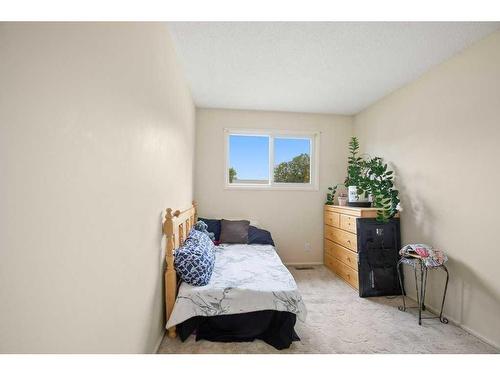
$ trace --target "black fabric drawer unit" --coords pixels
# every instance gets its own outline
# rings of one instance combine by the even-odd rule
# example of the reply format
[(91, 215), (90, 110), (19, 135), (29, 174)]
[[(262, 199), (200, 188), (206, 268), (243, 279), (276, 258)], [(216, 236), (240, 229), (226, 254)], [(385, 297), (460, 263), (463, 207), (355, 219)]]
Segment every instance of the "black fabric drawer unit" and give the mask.
[(400, 223), (398, 218), (392, 219), (387, 223), (381, 223), (376, 221), (376, 219), (357, 218), (357, 230), (358, 240), (357, 244), (358, 252), (359, 292), (360, 297), (366, 297), (396, 295), (401, 295), (401, 290), (398, 279), (397, 268), (397, 263), (399, 259), (399, 250), (401, 246), (400, 233)]

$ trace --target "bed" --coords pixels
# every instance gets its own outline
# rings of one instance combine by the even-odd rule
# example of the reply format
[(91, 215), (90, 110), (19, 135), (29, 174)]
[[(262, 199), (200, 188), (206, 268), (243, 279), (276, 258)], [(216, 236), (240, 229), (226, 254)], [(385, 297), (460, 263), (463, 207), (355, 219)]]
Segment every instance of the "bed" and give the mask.
[(297, 319), (304, 321), (306, 317), (306, 309), (293, 277), (281, 261), (273, 245), (221, 244), (216, 249), (216, 259), (210, 282), (204, 286), (193, 286), (183, 282), (178, 283), (174, 265), (174, 250), (180, 246), (197, 219), (195, 202), (191, 207), (184, 211), (174, 211), (168, 208), (163, 230), (166, 237), (166, 262), (167, 266), (165, 274), (166, 312), (168, 335), (173, 338), (179, 335), (183, 341), (196, 332), (196, 341), (201, 339), (224, 342), (262, 340), (279, 349), (288, 348), (293, 341), (299, 340), (294, 328)]

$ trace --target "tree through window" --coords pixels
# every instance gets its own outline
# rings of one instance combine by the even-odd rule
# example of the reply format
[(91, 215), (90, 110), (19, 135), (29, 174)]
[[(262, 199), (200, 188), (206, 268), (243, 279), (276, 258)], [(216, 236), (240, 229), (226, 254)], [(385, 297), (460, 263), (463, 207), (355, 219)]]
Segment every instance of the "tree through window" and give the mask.
[(274, 138), (274, 182), (279, 183), (310, 183), (310, 139), (296, 138)]

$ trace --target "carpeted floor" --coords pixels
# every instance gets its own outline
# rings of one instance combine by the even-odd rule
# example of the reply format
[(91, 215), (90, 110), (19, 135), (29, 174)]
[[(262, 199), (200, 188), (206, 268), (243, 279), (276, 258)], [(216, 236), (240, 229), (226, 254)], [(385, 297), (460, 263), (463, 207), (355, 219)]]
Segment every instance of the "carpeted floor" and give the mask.
[(178, 339), (172, 340), (165, 336), (157, 353), (163, 354), (172, 353), (269, 353), (273, 354), (282, 353), (446, 353), (498, 353), (496, 349), (485, 343), (451, 323), (445, 325), (434, 319), (424, 321), (422, 326), (418, 326), (415, 313), (401, 312), (397, 309), (400, 299), (389, 299), (384, 297), (370, 298), (359, 298), (356, 292), (323, 266), (317, 266), (312, 270), (299, 270), (289, 267), (296, 280), (308, 310), (308, 317), (305, 323), (297, 322), (296, 329), (301, 341), (293, 343), (289, 349), (279, 351), (259, 340), (247, 343), (220, 343), (204, 341), (196, 342), (193, 335), (183, 343)]

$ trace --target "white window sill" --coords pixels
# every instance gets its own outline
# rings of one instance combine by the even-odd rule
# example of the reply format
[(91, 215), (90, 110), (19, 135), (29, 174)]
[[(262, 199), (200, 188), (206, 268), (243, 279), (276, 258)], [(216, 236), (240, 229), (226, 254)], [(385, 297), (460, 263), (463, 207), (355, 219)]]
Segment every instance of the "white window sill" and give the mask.
[(299, 184), (295, 185), (295, 184), (291, 185), (285, 184), (262, 185), (256, 184), (226, 184), (224, 188), (226, 190), (253, 190), (260, 191), (258, 190), (267, 191), (274, 191), (272, 190), (279, 191), (319, 191), (319, 187), (312, 185), (305, 185)]

